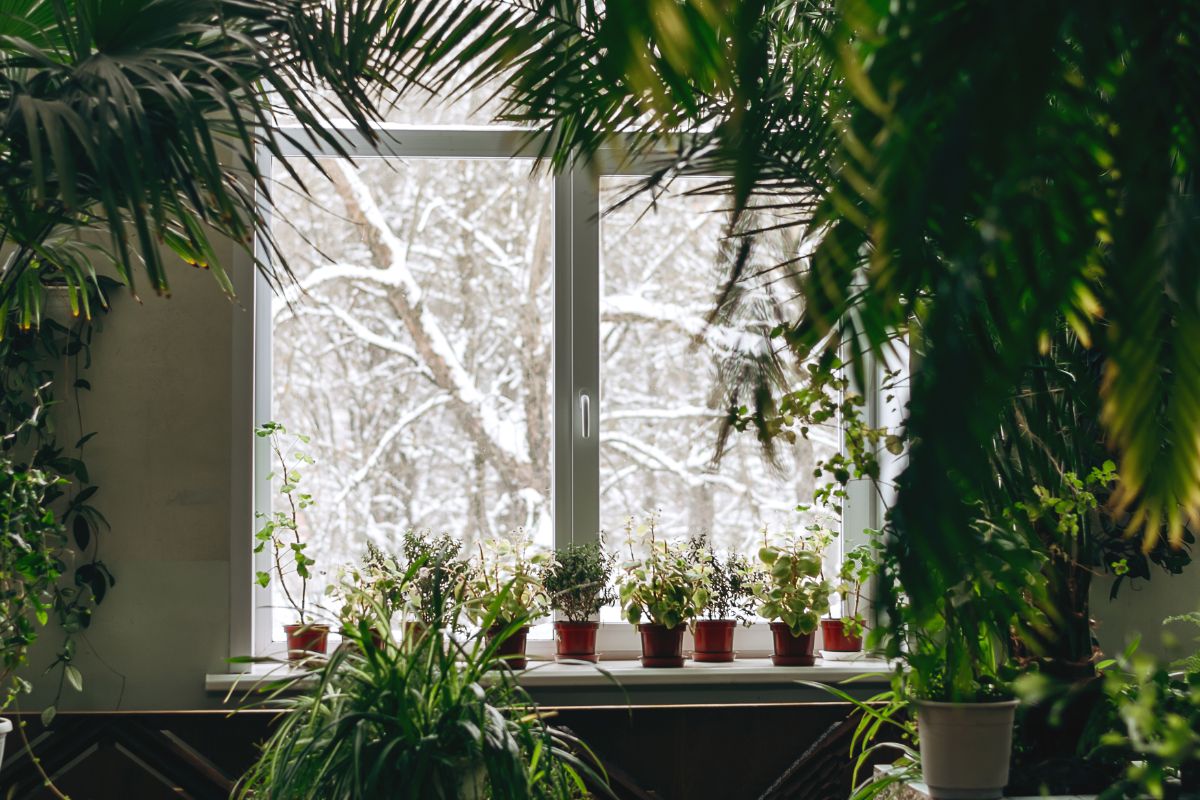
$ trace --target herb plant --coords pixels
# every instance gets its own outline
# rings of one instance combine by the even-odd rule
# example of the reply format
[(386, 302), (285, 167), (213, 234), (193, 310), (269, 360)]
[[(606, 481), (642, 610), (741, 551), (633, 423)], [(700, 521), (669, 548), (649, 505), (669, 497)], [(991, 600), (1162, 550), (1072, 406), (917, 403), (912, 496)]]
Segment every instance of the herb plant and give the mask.
[(702, 534), (689, 539), (688, 553), (703, 576), (704, 585), (707, 591), (707, 601), (698, 611), (698, 615), (711, 620), (737, 620), (746, 625), (750, 625), (754, 612), (754, 600), (753, 588), (756, 581), (761, 580), (763, 576), (755, 573), (746, 557), (739, 553), (731, 552), (723, 555), (715, 550), (706, 536)]
[(779, 620), (787, 625), (793, 636), (811, 634), (816, 630), (821, 615), (828, 605), (832, 588), (823, 573), (823, 553), (832, 540), (832, 535), (815, 525), (807, 534), (788, 532), (773, 545), (764, 529), (764, 545), (759, 552), (759, 559), (764, 568), (763, 579), (754, 585), (754, 593), (759, 602), (758, 614), (770, 620)]
[[(617, 582), (623, 615), (631, 624), (656, 623), (671, 629), (694, 619), (710, 600), (705, 578), (705, 567), (696, 563), (690, 556), (686, 545), (669, 542), (656, 536), (657, 516), (652, 514), (635, 527), (632, 516), (627, 520), (626, 531), (631, 560), (622, 564)], [(635, 538), (639, 540), (644, 556), (637, 558), (634, 550)]]
[(546, 554), (535, 552), (523, 529), (519, 528), (506, 536), (489, 539), (479, 545), (480, 560), (471, 564), (466, 577), (467, 609), (469, 615), (478, 625), (488, 620), (503, 627), (544, 617), (550, 607), (550, 600), (541, 582), (541, 572), (548, 559)]
[(419, 621), (430, 627), (451, 628), (450, 621), (440, 616), (440, 612), (462, 598), (469, 566), (461, 557), (461, 543), (446, 532), (436, 536), (429, 531), (408, 530), (404, 535), (402, 545), (403, 559), (408, 570), (415, 569), (412, 580), (406, 584), (407, 606)]
[(544, 566), (541, 577), (542, 583), (550, 599), (551, 607), (563, 613), (569, 622), (584, 622), (616, 599), (616, 594), (611, 585), (615, 557), (605, 552), (599, 542), (582, 544), (572, 544), (555, 551), (553, 559)]
[(844, 554), (842, 563), (838, 572), (838, 582), (834, 588), (841, 600), (841, 619), (845, 633), (851, 637), (862, 638), (865, 628), (866, 620), (864, 615), (865, 589), (877, 570), (876, 552), (871, 545), (863, 545)]
[[(289, 435), (285, 427), (277, 422), (267, 422), (255, 430), (255, 436), (269, 440), (272, 457), (277, 465), (277, 471), (270, 473), (267, 478), (278, 481), (280, 496), (286, 500), (286, 509), (256, 514), (263, 526), (256, 532), (254, 552), (261, 553), (269, 544), (274, 573), (288, 602), (296, 612), (301, 625), (308, 624), (307, 591), (314, 561), (306, 552), (308, 544), (301, 537), (299, 524), (301, 512), (314, 505), (312, 496), (297, 490), (302, 476), (297, 465), (315, 463), (311, 457), (296, 448), (309, 443), (309, 437), (302, 435)], [(271, 584), (272, 571), (257, 571), (257, 583), (264, 588)], [(295, 575), (298, 586), (288, 579), (290, 575)]]

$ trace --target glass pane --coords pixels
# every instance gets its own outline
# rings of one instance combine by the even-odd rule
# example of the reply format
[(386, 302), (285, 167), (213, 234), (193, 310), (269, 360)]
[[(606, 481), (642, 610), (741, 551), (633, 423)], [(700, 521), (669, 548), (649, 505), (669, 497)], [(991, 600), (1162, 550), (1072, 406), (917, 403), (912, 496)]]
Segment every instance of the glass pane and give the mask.
[[(552, 545), (550, 513), (552, 253), (550, 180), (531, 176), (527, 160), (402, 160), (376, 158), (353, 164), (333, 159), (322, 162), (329, 180), (304, 161), (291, 162), (315, 199), (304, 199), (282, 165), (275, 167), (276, 191), (281, 210), (274, 227), (299, 284), (272, 304), (272, 416), (292, 430), (312, 436), (310, 451), (317, 463), (305, 472), (306, 488), (317, 501), (302, 520), (302, 533), (321, 570), (358, 560), (368, 541), (395, 552), (408, 528), (451, 532), (470, 548), (481, 538), (523, 526), (543, 547)], [(279, 623), (288, 614), (277, 596)], [(319, 598), (325, 575), (309, 593)]]
[[(717, 374), (736, 343), (757, 340), (774, 319), (765, 309), (757, 324), (709, 326), (707, 319), (727, 274), (729, 255), (722, 239), (728, 219), (726, 197), (702, 192), (710, 182), (700, 177), (676, 181), (669, 192), (653, 200), (643, 194), (614, 209), (633, 185), (627, 177), (601, 180), (601, 209), (610, 209), (601, 222), (602, 301), (601, 306), (600, 519), (611, 547), (624, 548), (624, 518), (660, 509), (659, 531), (668, 537), (707, 533), (718, 548), (756, 553), (764, 524), (777, 531), (811, 522), (795, 511), (798, 504), (812, 501), (814, 462), (836, 453), (841, 441), (836, 421), (789, 446), (781, 441), (778, 472), (765, 463), (753, 434), (732, 434), (726, 454), (718, 465), (712, 464), (720, 423), (727, 410)], [(753, 255), (747, 275), (794, 256), (800, 245), (794, 232), (770, 234)], [(761, 309), (795, 306), (784, 282), (773, 280), (773, 272), (758, 279), (752, 289)], [(758, 224), (770, 225), (770, 215), (760, 210)]]

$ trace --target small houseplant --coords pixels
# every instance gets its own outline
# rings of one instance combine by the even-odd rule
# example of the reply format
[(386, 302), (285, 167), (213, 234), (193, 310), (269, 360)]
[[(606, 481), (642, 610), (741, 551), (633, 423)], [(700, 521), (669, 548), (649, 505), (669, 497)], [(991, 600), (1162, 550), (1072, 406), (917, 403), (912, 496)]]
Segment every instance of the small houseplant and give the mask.
[(553, 609), (562, 613), (567, 618), (555, 621), (556, 641), (556, 658), (597, 663), (596, 638), (599, 623), (593, 619), (603, 607), (613, 602), (617, 598), (610, 584), (615, 558), (604, 551), (600, 542), (583, 544), (573, 544), (556, 550), (553, 559), (543, 567), (541, 579)]
[(838, 582), (835, 589), (840, 598), (841, 614), (839, 618), (833, 618), (832, 613), (821, 621), (823, 651), (833, 653), (856, 653), (862, 650), (864, 632), (866, 627), (864, 590), (876, 572), (876, 558), (874, 550), (870, 545), (863, 545), (845, 554), (838, 575)]
[(423, 630), (446, 629), (454, 626), (454, 620), (446, 615), (446, 609), (454, 607), (463, 597), (469, 566), (462, 556), (462, 544), (450, 534), (444, 533), (435, 536), (429, 531), (408, 530), (404, 535), (402, 545), (403, 560), (407, 570), (416, 570), (407, 584), (407, 601), (405, 609), (413, 618), (406, 622), (406, 632), (417, 632)]
[(810, 666), (815, 664), (813, 635), (818, 627), (820, 610), (828, 607), (832, 587), (823, 576), (822, 557), (833, 536), (814, 525), (807, 533), (799, 534), (790, 531), (772, 545), (764, 529), (764, 545), (759, 552), (759, 559), (763, 566), (763, 578), (754, 585), (754, 593), (759, 603), (758, 614), (769, 620), (774, 642), (773, 663), (777, 666)]
[(732, 662), (735, 658), (733, 647), (734, 634), (737, 623), (750, 624), (754, 610), (753, 584), (759, 577), (752, 572), (748, 559), (739, 553), (722, 554), (716, 551), (706, 536), (700, 535), (689, 540), (689, 554), (700, 567), (707, 593), (707, 602), (698, 611), (699, 616), (693, 624), (694, 646), (692, 657), (696, 662)]
[[(684, 663), (682, 648), (683, 635), (688, 624), (708, 602), (708, 594), (704, 581), (703, 567), (695, 563), (684, 544), (673, 543), (655, 536), (656, 517), (652, 515), (635, 528), (632, 517), (627, 521), (626, 527), (631, 559), (621, 566), (618, 587), (622, 611), (629, 622), (638, 626), (642, 649), (641, 663), (647, 667), (682, 667)], [(637, 558), (634, 551), (634, 538), (640, 538), (644, 557)]]
[(507, 665), (515, 670), (527, 667), (526, 644), (530, 621), (543, 617), (549, 612), (550, 603), (540, 578), (542, 568), (548, 559), (546, 554), (535, 552), (524, 530), (519, 528), (506, 536), (490, 538), (479, 545), (479, 561), (471, 565), (466, 580), (467, 611), (472, 620), (482, 627), (488, 639), (498, 643), (498, 654)]
[(290, 434), (281, 423), (267, 422), (255, 430), (255, 436), (268, 440), (277, 469), (268, 475), (268, 479), (278, 482), (279, 496), (286, 501), (284, 509), (255, 515), (263, 523), (255, 535), (255, 554), (270, 548), (272, 570), (256, 572), (257, 583), (264, 588), (270, 586), (274, 574), (288, 603), (296, 613), (297, 621), (284, 626), (289, 659), (299, 660), (310, 654), (325, 654), (327, 647), (328, 625), (315, 622), (308, 606), (308, 585), (315, 561), (307, 554), (307, 545), (300, 534), (300, 515), (315, 503), (310, 495), (299, 491), (300, 473), (297, 466), (314, 464), (313, 459), (297, 448), (310, 442), (307, 436)]

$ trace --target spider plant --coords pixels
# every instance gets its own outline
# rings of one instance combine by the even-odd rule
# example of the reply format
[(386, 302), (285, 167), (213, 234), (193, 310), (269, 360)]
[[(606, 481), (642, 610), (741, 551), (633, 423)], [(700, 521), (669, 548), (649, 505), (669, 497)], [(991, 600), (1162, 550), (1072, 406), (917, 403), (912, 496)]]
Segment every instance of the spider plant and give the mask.
[[(378, 619), (362, 618), (344, 623), (346, 642), (308, 678), (296, 678), (271, 686), (265, 704), (286, 712), (255, 764), (239, 784), (235, 797), (260, 800), (308, 798), (326, 800), (493, 798), (497, 800), (583, 798), (590, 792), (611, 797), (602, 768), (584, 744), (565, 732), (554, 728), (508, 671), (492, 671), (503, 636), (494, 639), (478, 636), (460, 642), (440, 628), (399, 644), (371, 634), (383, 628), (387, 608), (379, 604)], [(439, 609), (433, 620), (449, 620), (452, 629), (465, 611), (460, 605)], [(504, 599), (498, 597), (482, 620), (485, 628), (495, 625)], [(303, 689), (300, 680), (316, 680), (313, 688)]]

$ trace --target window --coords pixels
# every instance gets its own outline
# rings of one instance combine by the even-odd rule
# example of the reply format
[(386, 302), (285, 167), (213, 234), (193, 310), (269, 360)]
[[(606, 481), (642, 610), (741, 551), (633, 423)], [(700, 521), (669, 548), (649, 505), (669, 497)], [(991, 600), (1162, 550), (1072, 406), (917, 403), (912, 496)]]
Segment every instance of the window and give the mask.
[[(795, 506), (812, 494), (812, 464), (840, 447), (836, 425), (784, 452), (780, 471), (765, 465), (750, 437), (737, 438), (719, 466), (711, 458), (725, 403), (715, 384), (723, 360), (742, 337), (759, 335), (771, 316), (707, 325), (722, 274), (723, 197), (705, 192), (705, 178), (684, 178), (654, 200), (643, 196), (609, 211), (631, 189), (631, 174), (551, 176), (534, 169), (527, 134), (499, 128), (426, 128), (389, 129), (382, 156), (364, 147), (353, 161), (324, 158), (321, 171), (298, 159), (289, 164), (316, 200), (304, 198), (285, 164), (269, 165), (280, 207), (274, 226), (299, 282), (281, 298), (257, 286), (253, 329), (236, 335), (254, 342), (255, 363), (234, 367), (253, 376), (256, 424), (274, 418), (310, 436), (318, 465), (305, 476), (317, 504), (301, 521), (314, 558), (324, 567), (357, 560), (368, 542), (394, 548), (408, 527), (450, 531), (470, 545), (476, 538), (522, 526), (546, 547), (593, 539), (603, 530), (610, 547), (621, 547), (625, 516), (660, 509), (666, 534), (708, 532), (719, 546), (753, 551), (761, 525), (798, 525)], [(270, 652), (287, 611), (271, 591), (254, 590), (252, 600), (234, 587), (234, 607), (255, 607), (253, 633), (235, 625), (233, 652)], [(630, 632), (614, 623), (600, 647), (610, 653), (637, 649)], [(763, 309), (792, 302), (768, 274), (759, 283)], [(781, 237), (756, 256), (767, 267), (797, 245)], [(263, 453), (258, 454), (255, 504), (269, 509)], [(309, 592), (321, 596), (320, 578)]]

